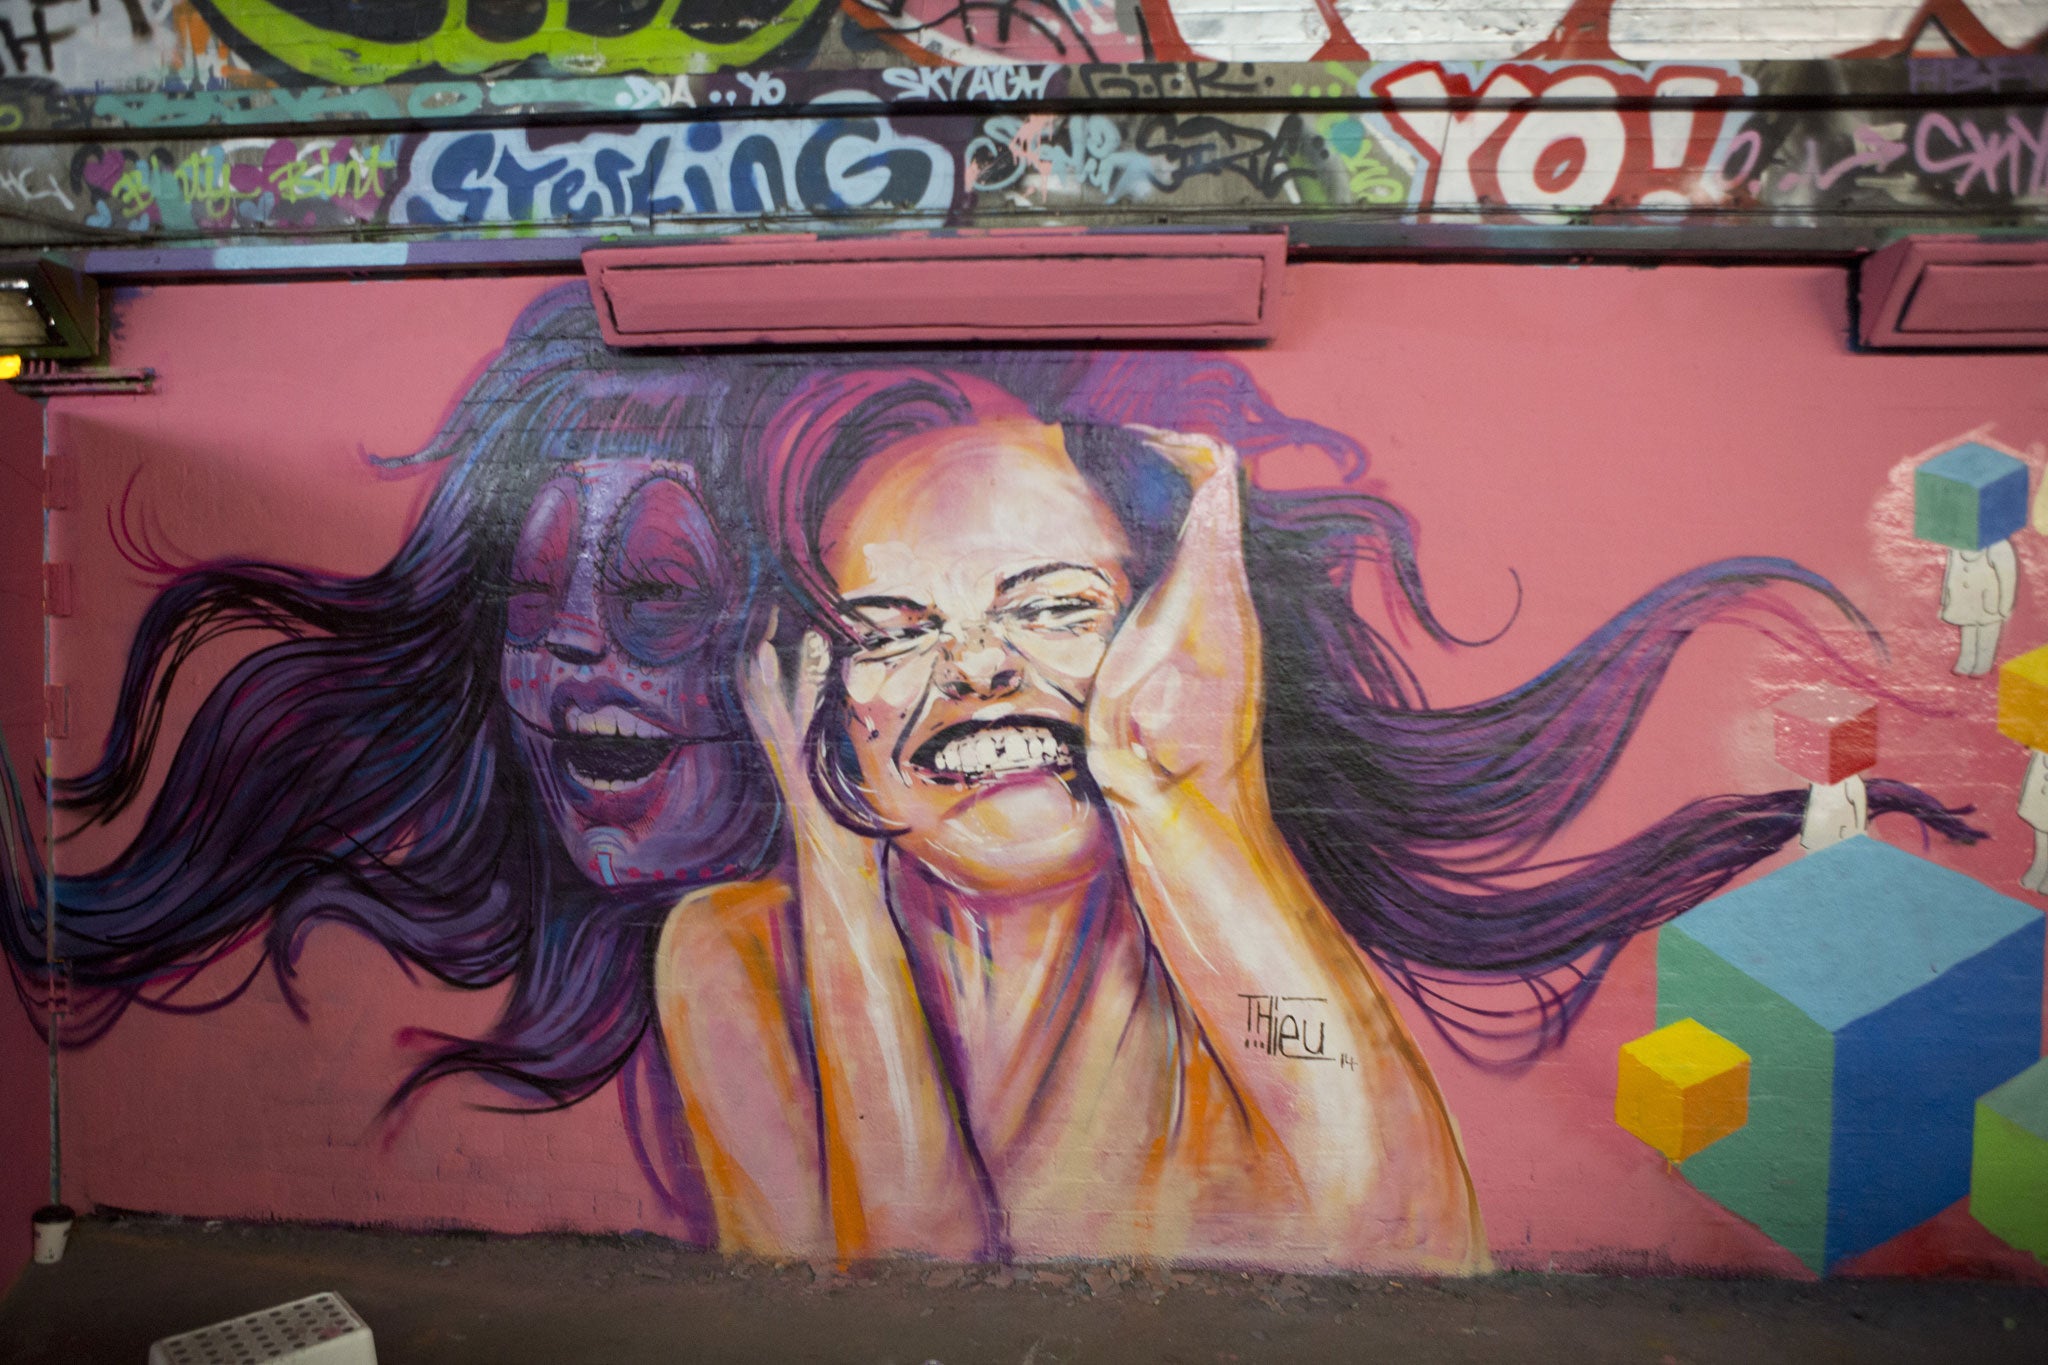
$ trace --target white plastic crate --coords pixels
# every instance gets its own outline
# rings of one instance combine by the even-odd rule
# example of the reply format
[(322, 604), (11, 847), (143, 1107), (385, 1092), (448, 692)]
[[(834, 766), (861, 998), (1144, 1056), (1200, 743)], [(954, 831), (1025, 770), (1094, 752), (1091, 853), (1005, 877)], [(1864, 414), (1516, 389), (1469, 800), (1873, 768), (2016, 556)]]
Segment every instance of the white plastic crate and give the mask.
[(149, 1365), (269, 1365), (273, 1362), (304, 1362), (308, 1365), (376, 1365), (372, 1331), (339, 1295), (328, 1291), (155, 1342), (150, 1349)]

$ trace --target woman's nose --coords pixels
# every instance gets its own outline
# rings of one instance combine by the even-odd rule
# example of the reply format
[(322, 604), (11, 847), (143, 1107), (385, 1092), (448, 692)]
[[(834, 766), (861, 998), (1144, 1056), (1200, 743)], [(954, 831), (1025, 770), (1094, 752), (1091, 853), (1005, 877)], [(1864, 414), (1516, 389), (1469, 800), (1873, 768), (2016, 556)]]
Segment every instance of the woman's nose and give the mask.
[(1022, 672), (1006, 642), (994, 631), (984, 624), (963, 629), (958, 635), (947, 635), (942, 641), (942, 655), (936, 674), (936, 684), (943, 695), (955, 700), (973, 696), (989, 698), (1005, 696), (1017, 690), (1022, 684)]

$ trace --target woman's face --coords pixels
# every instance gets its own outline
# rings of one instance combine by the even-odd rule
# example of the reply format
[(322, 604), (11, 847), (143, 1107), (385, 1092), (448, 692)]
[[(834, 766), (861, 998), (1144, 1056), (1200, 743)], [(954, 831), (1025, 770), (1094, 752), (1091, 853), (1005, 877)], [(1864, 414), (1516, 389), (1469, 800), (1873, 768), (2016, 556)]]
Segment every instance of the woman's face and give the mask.
[(740, 587), (720, 548), (687, 464), (647, 459), (611, 459), (564, 465), (534, 496), (516, 545), (501, 674), (504, 697), (517, 719), (518, 746), (547, 814), (571, 856), (592, 880), (607, 885), (720, 875), (731, 839), (714, 803), (731, 798), (735, 739), (714, 702), (718, 626), (739, 607)]
[(1107, 831), (1085, 780), (1084, 719), (1096, 672), (1130, 597), (1123, 529), (1068, 459), (1059, 428), (1013, 419), (929, 433), (898, 443), (868, 461), (833, 506), (823, 528), (823, 563), (846, 602), (859, 645), (843, 665), (852, 739), (864, 786), (881, 817), (906, 831), (896, 842), (941, 878), (970, 891), (1011, 892), (1050, 887), (1092, 873), (1107, 854)]

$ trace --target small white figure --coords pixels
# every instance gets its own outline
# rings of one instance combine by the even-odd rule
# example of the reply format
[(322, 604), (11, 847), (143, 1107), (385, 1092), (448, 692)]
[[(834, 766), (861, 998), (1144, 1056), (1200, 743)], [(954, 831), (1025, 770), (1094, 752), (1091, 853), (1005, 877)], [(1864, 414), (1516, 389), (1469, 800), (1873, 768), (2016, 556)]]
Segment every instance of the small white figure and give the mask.
[(2001, 539), (1978, 551), (1950, 549), (1942, 587), (1940, 620), (1961, 627), (1961, 644), (1954, 672), (1966, 676), (1981, 676), (1991, 671), (2002, 626), (2014, 610), (2018, 577), (2017, 558), (2009, 540)]
[(1799, 841), (1806, 850), (1817, 850), (1865, 833), (1868, 822), (1867, 793), (1863, 777), (1853, 774), (1839, 782), (1831, 784), (1811, 784)]
[(2034, 856), (2031, 864), (2020, 880), (2022, 886), (2038, 893), (2048, 892), (2048, 753), (2030, 749), (2030, 757), (2023, 779), (2018, 807), (2019, 816), (2034, 829)]

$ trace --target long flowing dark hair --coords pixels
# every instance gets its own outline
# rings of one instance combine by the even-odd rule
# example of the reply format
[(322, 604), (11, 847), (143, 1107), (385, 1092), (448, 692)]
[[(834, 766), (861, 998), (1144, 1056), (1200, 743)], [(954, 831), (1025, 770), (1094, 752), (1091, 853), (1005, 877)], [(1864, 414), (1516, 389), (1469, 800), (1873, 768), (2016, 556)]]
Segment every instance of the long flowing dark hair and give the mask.
[[(853, 644), (819, 548), (823, 519), (862, 461), (914, 433), (975, 424), (994, 403), (1061, 426), (1074, 464), (1120, 518), (1133, 545), (1132, 580), (1141, 591), (1168, 565), (1189, 498), (1186, 481), (1129, 429), (1133, 423), (1225, 439), (1250, 465), (1283, 448), (1319, 450), (1343, 472), (1343, 491), (1246, 490), (1246, 566), (1265, 646), (1263, 738), (1269, 793), (1279, 828), (1337, 920), (1458, 1051), (1476, 1061), (1515, 1067), (1562, 1041), (1624, 942), (1704, 901), (1799, 834), (1805, 789), (1695, 799), (1610, 849), (1546, 863), (1543, 853), (1608, 779), (1683, 641), (1707, 622), (1744, 618), (1840, 664), (1820, 633), (1777, 589), (1806, 589), (1877, 641), (1867, 618), (1827, 580), (1784, 558), (1735, 558), (1700, 566), (1653, 588), (1531, 681), (1486, 701), (1437, 709), (1391, 642), (1359, 616), (1352, 597), (1361, 566), (1378, 575), (1390, 604), (1436, 642), (1461, 645), (1428, 604), (1409, 517), (1396, 503), (1358, 487), (1367, 456), (1352, 438), (1279, 412), (1240, 367), (1219, 355), (1142, 351), (1104, 354), (1035, 352), (899, 355), (827, 361), (793, 384), (759, 434), (756, 515), (805, 614), (846, 652)], [(806, 743), (813, 785), (843, 823), (874, 835), (889, 833), (862, 793), (844, 719), (845, 695), (835, 668)], [(1903, 782), (1868, 782), (1872, 814), (1903, 813), (1959, 843), (1982, 837), (1953, 810)]]
[[(243, 659), (211, 692), (183, 736), (138, 834), (111, 863), (91, 873), (55, 877), (56, 948), (71, 986), (61, 1039), (72, 1046), (96, 1040), (131, 1005), (172, 1012), (227, 1004), (268, 964), (296, 1011), (292, 966), (310, 925), (327, 920), (355, 925), (404, 963), (461, 988), (512, 983), (502, 1017), (479, 1039), (415, 1033), (426, 1055), (391, 1099), (392, 1109), (436, 1077), (478, 1072), (505, 1090), (510, 1108), (560, 1108), (586, 1097), (624, 1069), (628, 1123), (650, 1177), (677, 1213), (702, 1218), (653, 1016), (653, 940), (686, 884), (599, 887), (571, 864), (519, 761), (499, 685), (511, 554), (533, 496), (562, 461), (640, 455), (694, 463), (718, 521), (751, 372), (702, 359), (622, 357), (603, 346), (584, 286), (575, 283), (538, 298), (426, 449), (390, 465), (446, 463), (447, 470), (403, 546), (384, 567), (356, 579), (250, 559), (210, 561), (176, 572), (150, 605), (131, 645), (114, 718), (99, 759), (88, 771), (53, 783), (57, 806), (91, 823), (113, 820), (140, 795), (177, 676), (195, 650), (236, 631), (282, 635)], [(732, 786), (705, 815), (726, 830), (721, 876), (757, 876), (778, 859), (779, 798), (756, 746), (736, 743)], [(19, 874), (5, 879), (3, 930), (18, 987), (32, 1006), (47, 996), (41, 863), (17, 819)], [(265, 952), (239, 987), (189, 1006), (181, 994), (198, 972), (257, 938)], [(720, 664), (713, 698), (731, 734), (747, 733), (730, 668)], [(747, 626), (742, 607), (711, 646), (735, 658)], [(738, 550), (741, 581), (753, 582), (752, 556)]]

